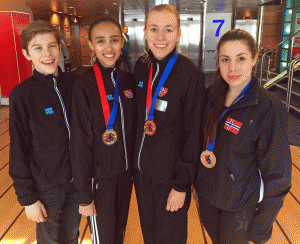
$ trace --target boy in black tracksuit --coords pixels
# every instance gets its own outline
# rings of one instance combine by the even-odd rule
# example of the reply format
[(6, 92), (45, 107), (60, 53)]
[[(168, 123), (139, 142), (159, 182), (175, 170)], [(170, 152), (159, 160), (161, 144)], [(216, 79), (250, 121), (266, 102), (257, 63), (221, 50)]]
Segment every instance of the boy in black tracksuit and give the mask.
[[(144, 128), (146, 117), (146, 107), (147, 87), (149, 75), (149, 65), (140, 58), (135, 65), (135, 75), (137, 83), (136, 94), (138, 113), (138, 120), (135, 156), (135, 185), (142, 227), (145, 243), (185, 243), (187, 236), (186, 216), (190, 203), (191, 182), (193, 182), (200, 151), (200, 137), (201, 119), (205, 104), (205, 78), (203, 73), (187, 58), (179, 54), (176, 62), (164, 85), (164, 92), (157, 99), (154, 111), (154, 121), (157, 127), (155, 135), (151, 136), (145, 135)], [(150, 50), (149, 56), (153, 66), (153, 72), (152, 91), (155, 91), (166, 65), (175, 52), (174, 50), (162, 60), (156, 60)], [(172, 188), (179, 192), (186, 192), (186, 199), (183, 207), (174, 212), (166, 211), (167, 199)]]
[[(96, 63), (100, 68), (105, 86), (107, 96), (114, 94), (114, 85), (117, 73), (120, 81), (120, 101), (118, 113), (113, 127), (118, 136), (116, 143), (110, 146), (105, 145), (101, 139), (106, 127), (99, 93), (93, 68), (91, 68), (77, 79), (74, 86), (73, 95), (73, 100), (72, 129), (74, 133), (71, 138), (71, 146), (74, 180), (75, 185), (80, 191), (80, 204), (87, 205), (95, 201), (95, 205), (97, 213), (97, 221), (100, 243), (122, 243), (128, 215), (132, 185), (132, 176), (131, 169), (133, 149), (132, 145), (134, 136), (133, 125), (134, 108), (135, 100), (133, 93), (134, 89), (135, 80), (132, 74), (113, 68), (104, 68), (97, 59)], [(94, 178), (96, 185), (95, 194), (93, 194), (91, 186), (91, 178)], [(108, 100), (110, 110), (112, 110), (114, 100)]]
[[(11, 139), (10, 150), (9, 173), (13, 180), (19, 203), (24, 206), (27, 217), (37, 223), (37, 243), (78, 243), (78, 229), (80, 221), (80, 216), (77, 211), (78, 207), (77, 194), (72, 178), (69, 148), (71, 105), (71, 92), (75, 75), (71, 73), (63, 73), (58, 69), (59, 53), (59, 39), (55, 29), (49, 24), (39, 21), (31, 23), (22, 33), (21, 38), (24, 55), (36, 66), (32, 76), (14, 88), (10, 95), (10, 135)], [(37, 29), (41, 31), (30, 39), (24, 40), (24, 36)]]

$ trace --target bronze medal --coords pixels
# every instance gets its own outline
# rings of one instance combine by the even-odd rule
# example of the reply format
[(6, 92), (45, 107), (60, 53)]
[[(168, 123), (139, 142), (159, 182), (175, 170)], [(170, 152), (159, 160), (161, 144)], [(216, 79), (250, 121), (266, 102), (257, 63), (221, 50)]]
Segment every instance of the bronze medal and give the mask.
[(203, 165), (207, 168), (213, 168), (215, 166), (216, 162), (216, 158), (212, 151), (206, 150), (201, 153), (201, 157), (200, 158)]
[(103, 143), (108, 146), (110, 146), (116, 143), (117, 139), (117, 133), (116, 131), (112, 129), (109, 129), (105, 131), (102, 136)]
[(156, 132), (156, 125), (153, 120), (148, 119), (145, 123), (144, 125), (144, 129), (145, 133), (149, 136), (153, 136)]

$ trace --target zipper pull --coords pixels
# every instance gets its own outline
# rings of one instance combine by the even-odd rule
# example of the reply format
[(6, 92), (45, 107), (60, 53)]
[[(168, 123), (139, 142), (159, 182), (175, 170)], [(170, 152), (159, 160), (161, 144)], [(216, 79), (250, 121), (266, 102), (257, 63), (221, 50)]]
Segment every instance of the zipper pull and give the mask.
[(233, 181), (235, 181), (235, 179), (233, 175), (230, 171), (231, 170), (227, 169), (229, 173), (231, 178), (232, 178)]

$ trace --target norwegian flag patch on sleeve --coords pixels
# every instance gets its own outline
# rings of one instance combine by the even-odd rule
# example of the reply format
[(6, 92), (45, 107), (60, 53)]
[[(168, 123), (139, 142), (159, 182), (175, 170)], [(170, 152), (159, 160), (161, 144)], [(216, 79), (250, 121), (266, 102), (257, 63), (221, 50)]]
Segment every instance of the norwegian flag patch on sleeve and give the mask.
[(228, 117), (225, 123), (224, 128), (224, 129), (229, 131), (237, 135), (238, 134), (240, 129), (242, 125), (242, 123), (229, 117)]
[(127, 98), (132, 98), (133, 96), (133, 94), (131, 90), (125, 90), (124, 93)]

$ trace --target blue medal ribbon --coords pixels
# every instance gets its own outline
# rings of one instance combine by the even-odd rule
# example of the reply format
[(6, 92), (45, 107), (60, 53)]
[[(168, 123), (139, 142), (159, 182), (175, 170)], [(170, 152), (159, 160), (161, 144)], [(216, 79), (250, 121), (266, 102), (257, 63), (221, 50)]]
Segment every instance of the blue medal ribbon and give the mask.
[(106, 129), (113, 129), (113, 127), (117, 114), (119, 106), (119, 102), (120, 88), (119, 78), (117, 74), (116, 76), (115, 86), (114, 97), (114, 102), (113, 107), (110, 114), (107, 124)]
[[(251, 84), (252, 80), (252, 78), (249, 83), (247, 85), (235, 100), (231, 103), (229, 107), (225, 109), (221, 115), (219, 122), (220, 122), (232, 104), (233, 104), (245, 94), (248, 90)], [(213, 143), (208, 142), (207, 150), (212, 151), (213, 151), (214, 148), (217, 135), (215, 135), (213, 142)]]
[(176, 61), (178, 57), (178, 53), (176, 51), (169, 61), (163, 73), (158, 85), (154, 94), (148, 116), (148, 119), (153, 120), (153, 116), (155, 104), (157, 97), (167, 78), (175, 64)]

